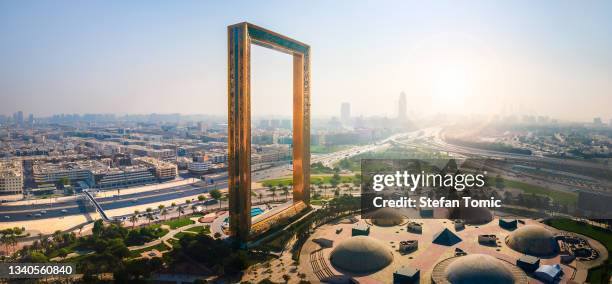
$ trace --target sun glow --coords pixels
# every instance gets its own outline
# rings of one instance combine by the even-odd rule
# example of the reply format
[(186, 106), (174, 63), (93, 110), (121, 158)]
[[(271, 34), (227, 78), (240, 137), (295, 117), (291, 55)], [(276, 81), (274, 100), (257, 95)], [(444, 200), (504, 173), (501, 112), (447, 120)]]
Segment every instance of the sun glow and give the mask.
[(419, 94), (421, 100), (421, 104), (429, 106), (430, 110), (436, 113), (462, 113), (495, 111), (490, 105), (498, 105), (505, 86), (503, 73), (501, 69), (497, 55), (489, 49), (485, 43), (472, 36), (461, 34), (441, 34), (422, 40), (411, 49), (403, 64), (407, 70), (404, 74), (412, 78), (407, 80), (413, 88), (412, 92)]
[(450, 64), (445, 66), (439, 66), (430, 76), (431, 80), (430, 87), (432, 98), (437, 104), (443, 104), (452, 107), (462, 105), (472, 95), (474, 86), (473, 77), (470, 70), (465, 66)]

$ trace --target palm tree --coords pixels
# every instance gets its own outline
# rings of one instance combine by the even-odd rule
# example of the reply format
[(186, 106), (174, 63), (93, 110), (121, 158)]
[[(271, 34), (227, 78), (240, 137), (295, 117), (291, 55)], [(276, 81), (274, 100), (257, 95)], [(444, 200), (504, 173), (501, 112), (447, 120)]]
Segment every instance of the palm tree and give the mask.
[(274, 186), (273, 185), (270, 189), (271, 193), (272, 191), (273, 203), (275, 200), (276, 192), (277, 188)]
[(264, 194), (260, 193), (258, 195), (260, 205), (262, 200), (263, 195)]
[(147, 215), (146, 215), (149, 222), (148, 221), (149, 225), (151, 220), (152, 222), (153, 218), (152, 213), (151, 215), (152, 209), (150, 208), (146, 208)]
[(160, 214), (164, 217), (164, 220), (166, 220), (166, 216), (168, 213), (166, 209), (162, 209)]
[(159, 206), (158, 204), (158, 208), (161, 212), (165, 207), (163, 204), (160, 204)]
[(0, 238), (0, 244), (4, 245), (5, 247), (5, 249), (6, 255), (9, 255), (8, 243), (8, 239), (6, 234), (3, 234)]
[(154, 218), (153, 219), (153, 214), (151, 213), (147, 213), (147, 218), (149, 222), (148, 223), (149, 225), (150, 223)]
[(132, 224), (132, 228), (136, 227), (135, 226), (136, 221), (137, 223), (139, 216), (138, 218), (137, 211), (139, 210), (136, 210), (134, 214), (130, 216), (129, 220)]
[(285, 201), (289, 200), (288, 199), (288, 197), (287, 196), (289, 191), (287, 186), (283, 186), (285, 187), (282, 187), (282, 190), (285, 196)]
[(205, 197), (202, 195), (198, 195), (198, 201), (202, 202), (203, 201), (205, 200)]
[(13, 248), (12, 252), (16, 251), (16, 246), (18, 242), (17, 243), (17, 238), (15, 234), (13, 234), (9, 236), (9, 243), (11, 244)]
[(60, 230), (56, 230), (52, 235), (52, 240), (56, 243), (60, 243), (61, 241), (61, 232)]

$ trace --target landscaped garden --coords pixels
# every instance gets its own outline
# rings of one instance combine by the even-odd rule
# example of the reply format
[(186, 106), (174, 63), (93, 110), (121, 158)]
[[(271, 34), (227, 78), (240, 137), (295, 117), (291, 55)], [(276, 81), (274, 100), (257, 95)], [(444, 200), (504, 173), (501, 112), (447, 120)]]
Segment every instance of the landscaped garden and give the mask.
[(609, 257), (612, 256), (612, 233), (611, 231), (597, 226), (591, 225), (581, 221), (577, 221), (569, 219), (550, 219), (545, 223), (555, 228), (566, 231), (573, 232), (587, 236), (596, 240), (603, 244), (608, 251), (609, 258), (605, 264), (599, 267), (589, 270), (589, 273), (587, 281), (590, 283), (603, 283), (609, 280), (612, 275), (612, 262)]

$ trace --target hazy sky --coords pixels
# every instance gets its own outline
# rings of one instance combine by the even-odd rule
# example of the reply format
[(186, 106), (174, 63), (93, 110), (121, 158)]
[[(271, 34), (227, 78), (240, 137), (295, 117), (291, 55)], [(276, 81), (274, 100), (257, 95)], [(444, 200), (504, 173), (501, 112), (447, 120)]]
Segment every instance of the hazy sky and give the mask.
[[(312, 110), (314, 115), (339, 115), (341, 101), (351, 101), (353, 114), (396, 116), (396, 101), (402, 90), (406, 92), (410, 109), (420, 113), (531, 113), (569, 119), (612, 118), (612, 1), (414, 1), (213, 1), (0, 1), (0, 113), (9, 114), (17, 110), (44, 116), (56, 113), (145, 113), (225, 114), (227, 106), (227, 52), (226, 25), (248, 21), (310, 44), (312, 49)], [(291, 57), (254, 46), (252, 78), (254, 114), (290, 115), (291, 89)]]

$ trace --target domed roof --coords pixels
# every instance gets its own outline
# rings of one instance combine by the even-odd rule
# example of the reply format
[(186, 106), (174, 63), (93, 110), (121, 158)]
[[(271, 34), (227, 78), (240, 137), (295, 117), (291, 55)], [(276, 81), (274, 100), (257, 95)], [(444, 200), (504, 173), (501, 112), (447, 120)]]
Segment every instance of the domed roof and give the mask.
[(459, 257), (448, 265), (445, 270), (444, 273), (448, 281), (453, 284), (461, 284), (465, 283), (476, 284), (486, 284), (491, 283), (504, 284), (516, 283), (512, 271), (500, 260), (492, 256), (481, 254), (470, 254), (465, 256)]
[(546, 256), (554, 254), (559, 250), (558, 244), (552, 232), (543, 227), (535, 225), (527, 225), (519, 228), (509, 235), (506, 240), (507, 245), (516, 251), (535, 256)]
[(492, 221), (493, 217), (492, 213), (488, 208), (480, 207), (461, 207), (459, 208), (453, 208), (450, 212), (449, 219), (460, 219), (464, 220), (468, 224), (484, 224)]
[(404, 217), (398, 210), (393, 208), (386, 207), (384, 208), (378, 209), (370, 213), (371, 220), (373, 224), (380, 226), (395, 226), (400, 224), (404, 221)]
[(330, 255), (330, 260), (333, 265), (338, 268), (346, 271), (358, 273), (367, 273), (377, 271), (385, 267), (391, 263), (393, 259), (393, 253), (389, 248), (377, 240), (367, 236), (355, 236), (344, 241), (334, 248)]

